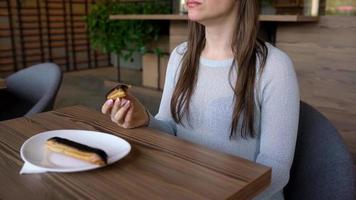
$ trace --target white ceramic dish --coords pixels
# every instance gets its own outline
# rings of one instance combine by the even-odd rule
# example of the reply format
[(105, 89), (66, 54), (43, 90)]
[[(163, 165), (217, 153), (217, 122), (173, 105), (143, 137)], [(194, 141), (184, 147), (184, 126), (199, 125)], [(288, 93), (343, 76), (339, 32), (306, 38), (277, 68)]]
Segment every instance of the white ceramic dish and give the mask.
[(24, 142), (21, 148), (21, 156), (24, 161), (50, 172), (75, 172), (95, 169), (100, 167), (100, 166), (89, 163), (64, 155), (50, 151), (46, 148), (45, 144), (48, 139), (52, 137), (59, 137), (69, 139), (79, 143), (104, 150), (108, 156), (108, 165), (114, 163), (127, 155), (131, 149), (131, 145), (126, 140), (110, 134), (99, 132), (83, 130), (54, 130), (52, 131), (46, 131), (33, 136)]

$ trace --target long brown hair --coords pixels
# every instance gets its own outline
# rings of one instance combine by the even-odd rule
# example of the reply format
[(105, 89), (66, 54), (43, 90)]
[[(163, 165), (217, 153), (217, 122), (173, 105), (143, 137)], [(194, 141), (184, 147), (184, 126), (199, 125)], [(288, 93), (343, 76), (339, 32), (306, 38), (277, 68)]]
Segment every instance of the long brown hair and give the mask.
[[(248, 136), (255, 137), (254, 122), (255, 118), (254, 113), (254, 96), (255, 80), (257, 72), (256, 65), (258, 57), (260, 62), (259, 68), (261, 73), (266, 62), (268, 51), (267, 47), (262, 39), (258, 38), (258, 30), (259, 4), (257, 0), (238, 0), (238, 10), (236, 23), (231, 46), (234, 56), (234, 60), (238, 63), (231, 65), (229, 79), (234, 69), (237, 73), (236, 82), (234, 86), (230, 79), (230, 84), (234, 92), (234, 105), (231, 124), (230, 137), (234, 136), (241, 116), (242, 116), (241, 136), (246, 139)], [(205, 46), (205, 27), (199, 23), (190, 21), (189, 24), (189, 35), (187, 47), (181, 62), (181, 68), (179, 76), (171, 101), (171, 113), (176, 123), (182, 123), (182, 119), (185, 113), (189, 116), (189, 104), (196, 85), (197, 77), (199, 66), (199, 58)]]

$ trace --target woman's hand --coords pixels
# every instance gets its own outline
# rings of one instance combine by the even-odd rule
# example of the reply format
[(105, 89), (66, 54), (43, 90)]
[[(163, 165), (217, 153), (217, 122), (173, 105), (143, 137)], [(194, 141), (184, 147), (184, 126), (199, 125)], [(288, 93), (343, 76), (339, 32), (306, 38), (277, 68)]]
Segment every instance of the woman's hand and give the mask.
[(134, 128), (142, 126), (147, 126), (149, 121), (149, 117), (144, 106), (133, 96), (127, 92), (127, 96), (124, 98), (119, 98), (114, 101), (110, 99), (105, 102), (102, 107), (102, 113), (111, 115), (111, 120), (117, 124), (121, 127), (126, 128)]

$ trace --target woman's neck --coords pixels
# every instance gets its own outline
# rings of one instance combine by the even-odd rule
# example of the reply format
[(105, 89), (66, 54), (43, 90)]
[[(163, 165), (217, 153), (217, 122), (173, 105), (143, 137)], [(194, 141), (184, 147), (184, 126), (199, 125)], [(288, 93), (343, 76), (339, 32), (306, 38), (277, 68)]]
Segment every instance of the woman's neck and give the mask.
[(206, 23), (205, 26), (205, 31), (206, 43), (201, 55), (203, 57), (209, 59), (217, 60), (221, 60), (228, 59), (234, 57), (231, 46), (234, 32), (234, 28), (236, 23), (236, 17), (235, 13), (231, 13), (231, 14), (222, 18), (218, 20), (214, 20), (214, 22)]
[(224, 29), (224, 27), (208, 27), (210, 28), (206, 28), (206, 43), (204, 48), (202, 52), (202, 57), (209, 59), (217, 60), (221, 60), (231, 58), (233, 57), (232, 48), (231, 50), (231, 45), (233, 33), (229, 30)]

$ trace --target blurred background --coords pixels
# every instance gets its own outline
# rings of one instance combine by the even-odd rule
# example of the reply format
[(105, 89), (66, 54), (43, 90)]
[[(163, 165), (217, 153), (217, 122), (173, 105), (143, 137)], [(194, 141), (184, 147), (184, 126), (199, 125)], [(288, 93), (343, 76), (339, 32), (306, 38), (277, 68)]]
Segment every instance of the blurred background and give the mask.
[[(110, 1), (78, 0), (0, 0), (0, 77), (4, 79), (20, 70), (39, 63), (52, 62), (60, 66), (65, 75), (55, 103), (55, 109), (79, 104), (99, 109), (104, 101), (106, 92), (119, 81), (133, 85), (132, 91), (148, 108), (153, 113), (157, 112), (164, 82), (165, 71), (171, 50), (178, 44), (187, 39), (187, 19), (184, 1), (152, 0), (141, 1), (133, 0)], [(287, 53), (293, 60), (299, 81), (302, 100), (312, 105), (324, 114), (338, 129), (356, 161), (356, 0), (261, 0), (260, 36)]]

